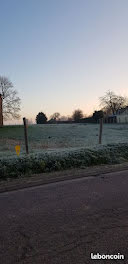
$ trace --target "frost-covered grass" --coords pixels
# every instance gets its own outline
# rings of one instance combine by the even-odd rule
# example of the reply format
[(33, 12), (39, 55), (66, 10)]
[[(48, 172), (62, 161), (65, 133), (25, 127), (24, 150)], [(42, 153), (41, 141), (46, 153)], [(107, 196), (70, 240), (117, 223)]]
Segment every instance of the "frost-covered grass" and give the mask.
[(99, 148), (95, 148), (94, 150), (85, 148), (80, 148), (76, 150), (72, 149), (73, 150), (64, 150), (57, 152), (41, 152), (37, 154), (33, 154), (19, 157), (11, 157), (5, 158), (7, 157), (0, 158), (0, 180), (6, 179), (9, 177), (21, 177), (26, 174), (30, 175), (34, 173), (39, 173), (48, 172), (67, 169), (72, 168), (82, 168), (87, 166), (105, 164), (114, 164), (123, 162), (128, 160), (128, 144), (119, 144), (103, 146)]
[[(83, 147), (92, 148), (98, 145), (99, 124), (70, 124), (52, 125), (32, 125), (28, 127), (28, 131), (29, 147), (30, 153), (35, 153), (48, 150), (56, 150), (56, 151), (64, 149), (78, 148)], [(0, 129), (0, 156), (7, 155), (5, 156), (15, 155), (15, 145), (20, 144), (21, 146), (21, 154), (25, 154), (24, 137), (24, 133), (23, 126), (6, 126)], [(102, 144), (104, 145), (108, 144), (121, 143), (128, 143), (128, 124), (104, 124), (103, 129), (103, 137)]]
[[(112, 124), (104, 124), (103, 129), (103, 136), (102, 145), (98, 145), (99, 125), (97, 124), (65, 124), (61, 125), (32, 125), (28, 127), (29, 153), (28, 157), (25, 153), (24, 138), (24, 133), (23, 126), (6, 126), (0, 129), (0, 178), (5, 179), (8, 177), (18, 177), (27, 173), (27, 174), (38, 173), (71, 168), (84, 166), (88, 166), (100, 164), (110, 164), (128, 160), (128, 125)], [(21, 152), (19, 157), (16, 156), (15, 147), (16, 144), (21, 144)]]

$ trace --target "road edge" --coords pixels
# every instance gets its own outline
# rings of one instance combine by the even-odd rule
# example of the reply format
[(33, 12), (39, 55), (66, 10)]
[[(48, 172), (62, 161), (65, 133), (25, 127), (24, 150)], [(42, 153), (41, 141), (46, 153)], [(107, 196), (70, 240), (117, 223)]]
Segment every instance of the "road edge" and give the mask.
[(1, 181), (0, 184), (0, 193), (2, 193), (22, 189), (39, 186), (41, 185), (55, 183), (57, 182), (70, 180), (87, 177), (94, 177), (113, 172), (120, 171), (128, 170), (128, 162), (125, 162), (125, 163), (113, 165), (105, 165), (95, 166), (78, 169), (72, 169), (63, 171), (53, 172), (49, 173), (35, 174), (31, 176), (19, 178), (20, 179), (10, 179), (6, 181)]

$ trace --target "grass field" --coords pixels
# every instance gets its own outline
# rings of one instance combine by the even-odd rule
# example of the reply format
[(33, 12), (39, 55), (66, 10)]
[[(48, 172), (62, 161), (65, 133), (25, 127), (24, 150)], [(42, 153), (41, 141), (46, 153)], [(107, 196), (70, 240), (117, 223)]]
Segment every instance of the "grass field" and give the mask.
[[(104, 124), (103, 129), (102, 145), (98, 145), (99, 128), (98, 124), (65, 124), (61, 125), (32, 125), (28, 127), (29, 155), (25, 155), (24, 134), (23, 126), (6, 126), (0, 129), (0, 179), (5, 179), (9, 177), (21, 177), (24, 175), (31, 175), (34, 173), (40, 173), (79, 167), (79, 168), (88, 166), (104, 164), (111, 164), (120, 163), (128, 160), (128, 125), (110, 124)], [(15, 152), (15, 147), (17, 144), (21, 146), (21, 152), (19, 158)]]
[[(84, 147), (91, 148), (98, 146), (99, 124), (61, 124), (59, 125), (32, 125), (28, 127), (28, 131), (29, 149), (30, 153), (34, 153), (40, 151), (42, 152), (45, 151), (67, 149)], [(21, 146), (21, 154), (25, 154), (24, 135), (24, 131), (23, 126), (6, 126), (0, 129), (0, 156), (7, 155), (16, 155), (15, 151), (15, 147), (17, 144)], [(103, 129), (103, 134), (102, 143), (103, 145), (119, 143), (128, 143), (128, 124), (104, 124)]]

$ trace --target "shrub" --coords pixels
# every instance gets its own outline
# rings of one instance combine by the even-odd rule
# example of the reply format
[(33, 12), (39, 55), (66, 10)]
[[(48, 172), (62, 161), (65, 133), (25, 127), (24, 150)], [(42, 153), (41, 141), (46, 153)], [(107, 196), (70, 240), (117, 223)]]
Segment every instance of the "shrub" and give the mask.
[(15, 158), (0, 158), (0, 179), (5, 179), (15, 177), (20, 177), (24, 175), (55, 171), (67, 169), (71, 168), (75, 168), (94, 165), (120, 163), (120, 162), (128, 160), (128, 144), (116, 144), (114, 145), (110, 144), (106, 146), (102, 146), (98, 147), (93, 150), (81, 148), (82, 149), (63, 151), (59, 152), (55, 152), (47, 153), (41, 152), (37, 154), (32, 154), (28, 156), (24, 156)]

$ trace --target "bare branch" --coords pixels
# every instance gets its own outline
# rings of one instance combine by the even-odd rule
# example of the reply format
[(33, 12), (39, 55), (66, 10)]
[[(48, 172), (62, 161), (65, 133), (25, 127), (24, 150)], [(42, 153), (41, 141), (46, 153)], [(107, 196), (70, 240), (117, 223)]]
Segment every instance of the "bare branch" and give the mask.
[(11, 118), (15, 119), (19, 119), (20, 117), (20, 115), (19, 114), (21, 101), (16, 90), (14, 88), (12, 83), (7, 77), (1, 76), (0, 77), (0, 93), (2, 94), (3, 98), (3, 114), (4, 120), (7, 120)]
[(109, 90), (105, 95), (99, 98), (100, 100), (100, 106), (102, 106), (102, 110), (107, 113), (112, 114), (116, 114), (117, 110), (121, 108), (126, 107), (128, 105), (128, 101), (127, 97), (119, 96), (117, 95), (113, 92)]

